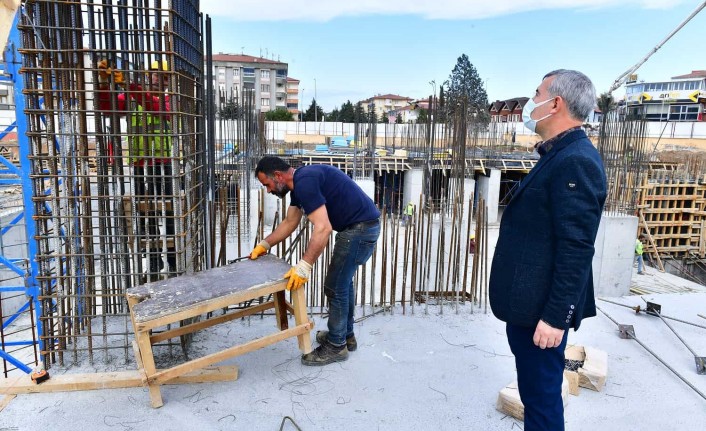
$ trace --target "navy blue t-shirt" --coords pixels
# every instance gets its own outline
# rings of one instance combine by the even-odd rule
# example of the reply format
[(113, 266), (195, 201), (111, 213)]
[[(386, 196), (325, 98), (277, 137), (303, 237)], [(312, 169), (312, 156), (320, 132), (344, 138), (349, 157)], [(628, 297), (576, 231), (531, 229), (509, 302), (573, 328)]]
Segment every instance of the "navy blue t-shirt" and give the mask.
[(340, 231), (355, 223), (373, 220), (379, 217), (380, 213), (374, 203), (354, 181), (338, 168), (326, 165), (311, 165), (297, 168), (293, 176), (294, 188), (291, 192), (291, 205), (298, 207), (307, 215), (318, 209), (321, 205), (325, 205), (332, 228), (336, 231)]

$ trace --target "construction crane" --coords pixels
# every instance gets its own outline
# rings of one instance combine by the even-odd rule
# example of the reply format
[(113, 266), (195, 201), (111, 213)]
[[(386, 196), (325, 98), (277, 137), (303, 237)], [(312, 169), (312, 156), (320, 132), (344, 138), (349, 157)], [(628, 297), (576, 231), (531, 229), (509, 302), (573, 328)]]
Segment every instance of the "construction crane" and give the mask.
[(659, 43), (644, 57), (641, 60), (619, 76), (614, 82), (609, 89), (608, 92), (610, 94), (625, 83), (625, 81), (655, 53), (673, 36), (701, 11), (706, 7), (706, 1), (704, 1), (664, 39)]

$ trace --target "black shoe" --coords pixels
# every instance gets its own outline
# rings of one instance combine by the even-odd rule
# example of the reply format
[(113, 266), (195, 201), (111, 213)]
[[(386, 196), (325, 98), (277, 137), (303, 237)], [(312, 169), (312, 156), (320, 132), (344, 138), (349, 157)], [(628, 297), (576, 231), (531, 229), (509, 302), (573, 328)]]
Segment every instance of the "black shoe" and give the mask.
[[(357, 348), (357, 343), (354, 333), (350, 336), (346, 337), (346, 347), (349, 352), (355, 351)], [(327, 337), (329, 332), (327, 331), (317, 331), (315, 339), (317, 343), (322, 344), (326, 343), (328, 341)]]
[(321, 366), (337, 362), (348, 360), (348, 350), (345, 345), (340, 347), (332, 345), (327, 341), (309, 353), (301, 356), (301, 364), (308, 366)]

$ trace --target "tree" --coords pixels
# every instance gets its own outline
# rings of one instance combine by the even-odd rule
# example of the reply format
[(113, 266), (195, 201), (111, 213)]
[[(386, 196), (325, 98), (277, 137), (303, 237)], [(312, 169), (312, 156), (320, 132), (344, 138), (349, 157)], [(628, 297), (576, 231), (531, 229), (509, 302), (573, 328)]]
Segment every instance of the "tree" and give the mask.
[(388, 124), (389, 122), (389, 117), (384, 111), (380, 113), (379, 122), (384, 124)]
[(348, 100), (341, 106), (340, 110), (339, 121), (344, 122), (351, 123), (355, 123), (355, 112), (353, 104)]
[(402, 114), (399, 112), (397, 112), (396, 115), (395, 123), (398, 124), (402, 124), (403, 122), (402, 118)]
[(616, 104), (610, 92), (605, 92), (600, 95), (597, 99), (597, 105), (605, 118), (608, 115), (609, 111), (616, 109)]
[(336, 122), (340, 121), (340, 112), (338, 108), (339, 107), (335, 107), (330, 113), (326, 115), (326, 121), (332, 122)]
[(363, 109), (361, 102), (357, 102), (355, 106), (354, 113), (354, 122), (362, 123), (366, 123), (367, 121), (367, 116), (364, 110)]
[[(467, 55), (463, 54), (458, 58), (457, 63), (445, 84), (447, 88), (446, 95), (446, 112), (450, 114), (467, 114), (477, 124), (483, 127), (489, 123), (490, 117), (487, 108), (488, 104), (486, 91), (483, 87), (483, 82), (479, 76), (476, 69), (470, 62)], [(467, 107), (465, 113), (458, 111), (463, 106)]]
[(218, 118), (228, 120), (233, 120), (238, 119), (240, 115), (240, 111), (239, 106), (235, 100), (231, 99), (223, 105), (221, 107), (218, 111)]
[(428, 110), (423, 108), (419, 108), (416, 122), (419, 124), (423, 124), (428, 122)]
[(321, 120), (325, 118), (323, 109), (317, 104), (316, 99), (312, 99), (312, 101), (309, 107), (305, 112), (303, 117), (303, 121), (312, 121)]
[(282, 107), (277, 107), (275, 110), (266, 112), (265, 115), (265, 120), (272, 121), (293, 121), (293, 117), (292, 113), (287, 110), (286, 108)]

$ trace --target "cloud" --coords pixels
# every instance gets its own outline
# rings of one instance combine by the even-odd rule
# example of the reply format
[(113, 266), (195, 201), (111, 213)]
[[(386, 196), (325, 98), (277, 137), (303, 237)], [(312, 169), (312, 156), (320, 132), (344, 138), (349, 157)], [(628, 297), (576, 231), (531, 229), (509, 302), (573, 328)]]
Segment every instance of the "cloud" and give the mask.
[(480, 19), (536, 10), (569, 9), (577, 10), (622, 7), (628, 6), (649, 9), (667, 9), (679, 5), (684, 0), (529, 0), (525, 1), (509, 0), (438, 0), (434, 1), (424, 0), (407, 0), (403, 1), (375, 0), (342, 1), (332, 0), (307, 0), (303, 2), (288, 0), (271, 0), (264, 3), (260, 0), (201, 0), (201, 11), (212, 16), (226, 17), (238, 21), (308, 21), (321, 22), (340, 17), (378, 15), (413, 15), (428, 19), (451, 20), (461, 20)]

